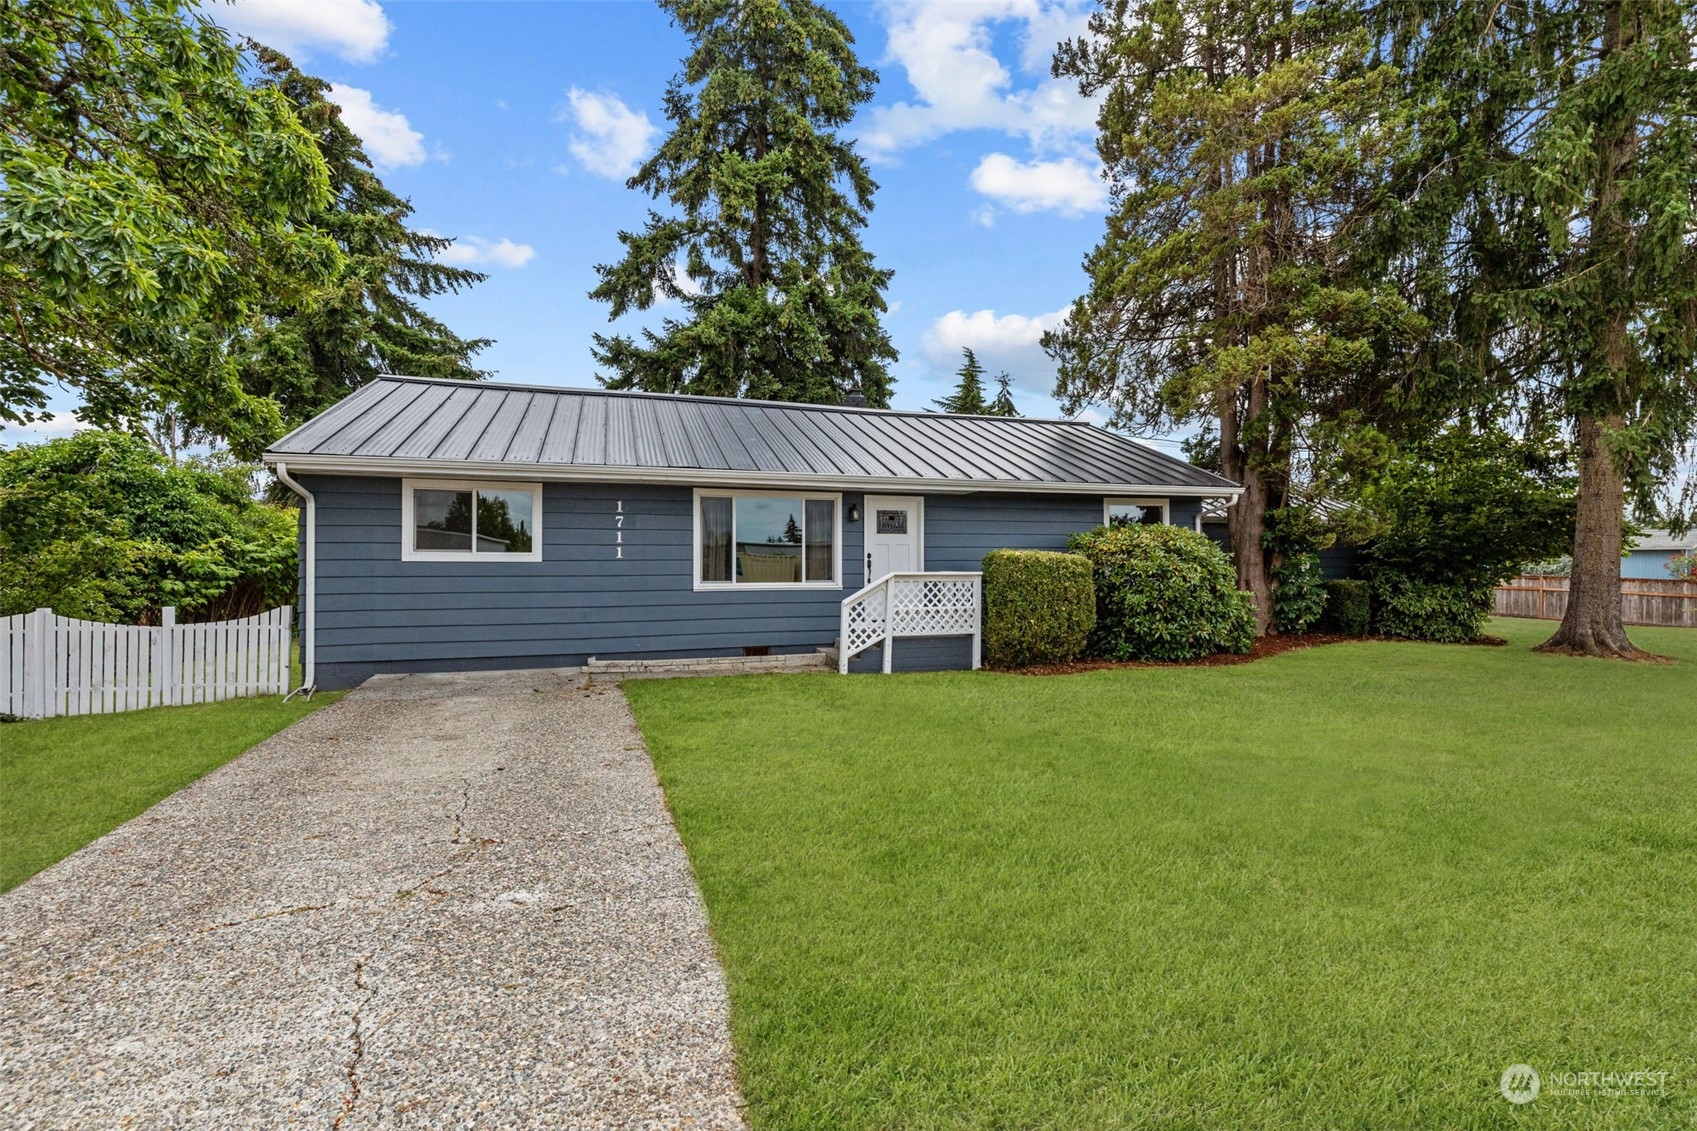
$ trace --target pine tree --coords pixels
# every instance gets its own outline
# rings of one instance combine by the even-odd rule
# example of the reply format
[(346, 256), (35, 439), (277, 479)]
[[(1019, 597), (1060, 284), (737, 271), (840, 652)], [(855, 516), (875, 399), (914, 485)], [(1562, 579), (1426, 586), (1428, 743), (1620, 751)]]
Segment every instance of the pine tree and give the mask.
[(985, 410), (986, 415), (1005, 417), (1016, 417), (1020, 415), (1015, 407), (1011, 394), (1011, 378), (1005, 371), (997, 375), (998, 390), (996, 395)]
[(619, 233), (626, 254), (617, 264), (597, 266), (601, 281), (590, 297), (610, 304), (610, 320), (665, 300), (682, 304), (685, 318), (667, 317), (639, 343), (627, 336), (596, 335), (594, 352), (609, 387), (836, 404), (857, 385), (872, 406), (888, 406), (895, 351), (880, 324), (891, 271), (878, 269), (859, 239), (876, 187), (854, 145), (837, 135), (872, 94), (877, 75), (858, 63), (846, 25), (812, 0), (660, 0), (694, 46), (663, 99), (671, 133), (628, 185), (677, 206), (672, 217), (651, 211), (644, 231)]
[(261, 85), (281, 92), (316, 141), (330, 173), (332, 201), (312, 216), (314, 226), (333, 237), (344, 253), (344, 268), (329, 286), (303, 300), (272, 306), (259, 329), (239, 343), (244, 388), (278, 401), (286, 424), (300, 423), (382, 373), (478, 380), (489, 375), (472, 364), (474, 355), (491, 344), (490, 339), (464, 339), (422, 308), (418, 300), (459, 291), (482, 281), (486, 275), (435, 261), (453, 241), (408, 227), (411, 203), (390, 191), (375, 174), (360, 140), (341, 119), (339, 108), (326, 98), (327, 82), (299, 71), (285, 55), (254, 44), (262, 69)]
[(958, 381), (954, 391), (949, 396), (932, 401), (938, 410), (946, 413), (979, 415), (987, 413), (983, 384), (984, 370), (971, 347), (963, 347), (963, 364), (957, 372)]
[(1392, 72), (1369, 64), (1371, 44), (1353, 8), (1282, 0), (1115, 0), (1091, 18), (1087, 37), (1060, 45), (1053, 70), (1076, 79), (1087, 96), (1103, 95), (1098, 150), (1117, 190), (1104, 238), (1085, 260), (1091, 289), (1074, 304), (1066, 325), (1045, 335), (1044, 347), (1058, 363), (1057, 394), (1069, 413), (1091, 402), (1111, 405), (1116, 424), (1141, 431), (1210, 424), (1217, 428), (1222, 472), (1245, 488), (1229, 519), (1239, 584), (1256, 597), (1258, 628), (1269, 632), (1280, 553), (1267, 549), (1267, 515), (1294, 498), (1295, 454), (1360, 400), (1358, 385), (1380, 357), (1419, 328), (1396, 292), (1345, 272), (1337, 242), (1377, 175), (1397, 120), (1377, 113)]
[(1620, 605), (1620, 554), (1626, 501), (1647, 512), (1665, 506), (1677, 523), (1691, 507), (1690, 493), (1676, 502), (1664, 490), (1697, 445), (1697, 82), (1690, 6), (1670, 0), (1548, 0), (1535, 4), (1481, 5), (1453, 2), (1386, 7), (1382, 36), (1407, 79), (1405, 99), (1431, 143), (1404, 169), (1388, 227), (1410, 237), (1404, 256), (1435, 291), (1453, 295), (1455, 337), (1471, 367), (1458, 381), (1474, 403), (1506, 401), (1528, 432), (1564, 419), (1576, 449), (1579, 480), (1571, 591), (1563, 622), (1545, 650), (1630, 658), (1641, 655), (1625, 634)]

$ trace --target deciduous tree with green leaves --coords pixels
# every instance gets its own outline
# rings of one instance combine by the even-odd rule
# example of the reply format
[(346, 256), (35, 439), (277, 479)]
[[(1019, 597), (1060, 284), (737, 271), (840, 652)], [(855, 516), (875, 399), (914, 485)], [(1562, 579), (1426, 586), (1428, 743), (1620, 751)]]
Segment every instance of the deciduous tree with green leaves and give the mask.
[(344, 255), (341, 268), (329, 284), (309, 294), (266, 304), (261, 322), (236, 343), (244, 388), (277, 401), (286, 425), (298, 424), (383, 373), (476, 380), (488, 376), (472, 360), (491, 340), (463, 338), (420, 306), (419, 300), (464, 289), (484, 280), (484, 274), (438, 262), (436, 257), (453, 243), (450, 238), (421, 232), (409, 226), (413, 205), (387, 188), (375, 174), (361, 141), (342, 119), (339, 107), (325, 96), (330, 84), (298, 70), (285, 55), (256, 44), (253, 49), (262, 69), (261, 87), (283, 94), (315, 141), (328, 169), (331, 194), (327, 204), (311, 213), (310, 222), (334, 239)]
[(1278, 0), (1114, 0), (1091, 18), (1088, 36), (1060, 45), (1054, 73), (1077, 79), (1084, 95), (1102, 97), (1098, 150), (1116, 188), (1104, 238), (1085, 260), (1091, 288), (1073, 306), (1066, 324), (1044, 336), (1044, 347), (1058, 364), (1057, 395), (1070, 412), (1090, 402), (1111, 405), (1116, 423), (1141, 431), (1213, 425), (1222, 472), (1245, 487), (1229, 518), (1239, 584), (1256, 596), (1258, 630), (1270, 632), (1280, 556), (1266, 547), (1266, 513), (1290, 505), (1305, 457), (1360, 417), (1360, 405), (1377, 397), (1378, 361), (1421, 332), (1421, 323), (1393, 288), (1348, 270), (1347, 235), (1397, 141), (1400, 123), (1382, 104), (1392, 72), (1371, 62), (1372, 43), (1358, 13), (1346, 5)]
[(852, 36), (839, 18), (812, 0), (660, 0), (694, 46), (663, 99), (671, 133), (628, 184), (676, 206), (674, 216), (652, 211), (643, 232), (620, 232), (625, 258), (597, 268), (602, 280), (590, 296), (609, 305), (612, 320), (664, 300), (681, 304), (685, 317), (664, 317), (660, 330), (645, 330), (641, 344), (627, 336), (595, 335), (595, 352), (609, 387), (837, 404), (856, 385), (873, 406), (887, 406), (895, 351), (880, 323), (891, 271), (879, 269), (859, 238), (876, 188), (862, 157), (838, 134), (872, 93), (877, 77), (854, 54)]
[(264, 442), (280, 424), (275, 403), (242, 387), (227, 338), (265, 302), (307, 293), (334, 276), (341, 260), (334, 241), (309, 222), (329, 202), (329, 180), (318, 148), (281, 90), (248, 86), (241, 53), (213, 23), (174, 0), (9, 0), (0, 7), (0, 418), (30, 420), (43, 409), (54, 381), (82, 395), (85, 420), (116, 425), (173, 406), (185, 424), (227, 437), (237, 448)]

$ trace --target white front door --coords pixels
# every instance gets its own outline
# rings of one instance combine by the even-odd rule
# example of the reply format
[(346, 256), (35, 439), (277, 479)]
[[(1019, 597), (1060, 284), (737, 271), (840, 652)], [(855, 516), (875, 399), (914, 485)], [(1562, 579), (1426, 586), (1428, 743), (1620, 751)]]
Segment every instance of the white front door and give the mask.
[(923, 570), (923, 499), (919, 497), (868, 496), (863, 501), (867, 573), (865, 582), (869, 583), (890, 572), (907, 572)]

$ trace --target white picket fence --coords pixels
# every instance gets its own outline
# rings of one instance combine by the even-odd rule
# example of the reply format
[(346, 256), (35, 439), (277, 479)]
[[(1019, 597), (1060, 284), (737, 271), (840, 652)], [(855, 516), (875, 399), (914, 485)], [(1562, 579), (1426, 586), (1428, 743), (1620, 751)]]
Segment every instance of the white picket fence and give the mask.
[(28, 718), (120, 712), (157, 706), (213, 702), (240, 697), (286, 693), (290, 677), (290, 606), (233, 621), (177, 625), (174, 608), (164, 608), (160, 627), (116, 625), (57, 616), (48, 608), (0, 619), (0, 712)]

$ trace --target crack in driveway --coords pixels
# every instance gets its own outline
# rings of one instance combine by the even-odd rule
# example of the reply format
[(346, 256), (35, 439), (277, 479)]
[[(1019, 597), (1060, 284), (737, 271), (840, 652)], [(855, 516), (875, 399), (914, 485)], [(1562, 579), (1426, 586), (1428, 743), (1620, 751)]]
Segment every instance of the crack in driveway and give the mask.
[(365, 966), (374, 955), (366, 954), (354, 962), (354, 985), (364, 996), (355, 1007), (351, 1016), (350, 1054), (344, 1070), (347, 1085), (341, 1108), (330, 1125), (333, 1131), (338, 1131), (353, 1112), (361, 1093), (359, 1070), (365, 1055), (365, 1036), (363, 1026), (363, 1012), (375, 996), (375, 988), (367, 985), (364, 979)]
[(727, 1025), (726, 994), (694, 880), (623, 695), (611, 688), (594, 695), (535, 693), (532, 676), (448, 678), (390, 700), (381, 682), (351, 694), (217, 770), (106, 837), (0, 897), (0, 983), (32, 989), (4, 996), (6, 1087), (0, 1089), (0, 1127), (179, 1126), (264, 1127), (288, 1120), (344, 1131), (405, 1118), (421, 1126), (693, 1127), (723, 1131), (743, 1127)]

